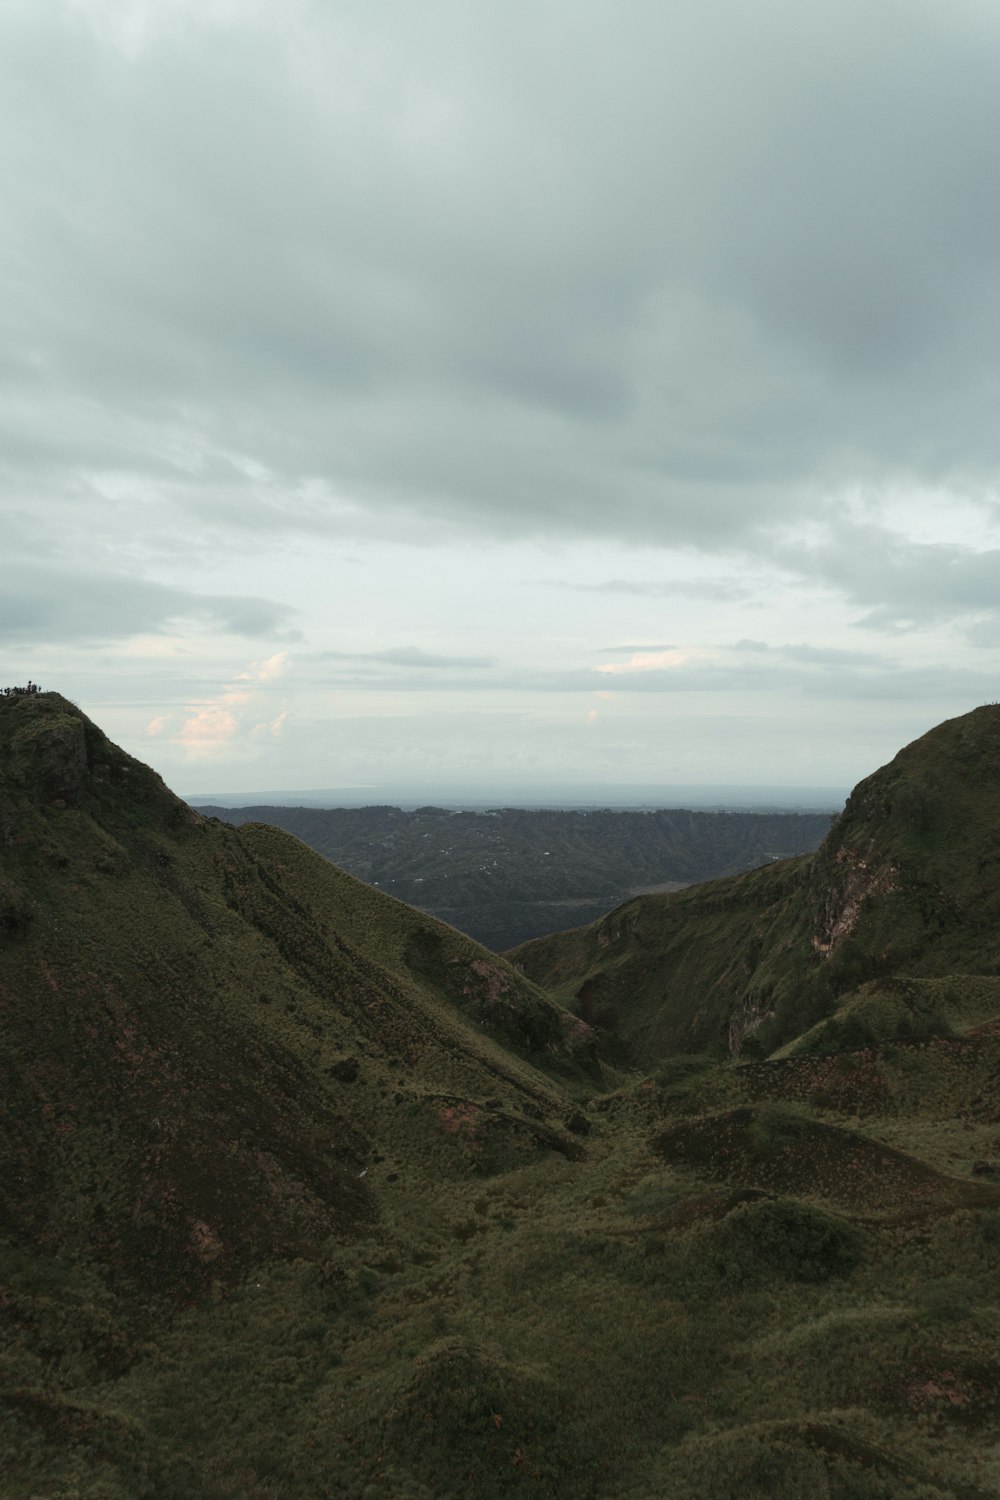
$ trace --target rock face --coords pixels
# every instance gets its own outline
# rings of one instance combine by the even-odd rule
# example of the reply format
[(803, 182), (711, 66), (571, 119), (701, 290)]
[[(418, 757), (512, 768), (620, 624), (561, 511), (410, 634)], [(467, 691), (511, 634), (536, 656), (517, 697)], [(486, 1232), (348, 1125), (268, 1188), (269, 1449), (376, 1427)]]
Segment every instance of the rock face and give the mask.
[(894, 890), (897, 871), (891, 863), (879, 864), (877, 852), (873, 847), (863, 854), (855, 854), (843, 848), (839, 849), (834, 857), (838, 869), (831, 880), (823, 906), (820, 923), (812, 938), (813, 948), (825, 957), (831, 955), (841, 943), (855, 933), (864, 904), (876, 896), (888, 894)]
[(833, 1011), (839, 997), (863, 983), (897, 975), (996, 974), (1000, 964), (1000, 706), (990, 705), (937, 727), (858, 785), (816, 854), (670, 895), (639, 897), (592, 926), (523, 945), (510, 955), (522, 971), (603, 1026), (608, 1054), (644, 1067), (669, 1052), (723, 1046), (735, 1053), (751, 1038), (767, 1053)]

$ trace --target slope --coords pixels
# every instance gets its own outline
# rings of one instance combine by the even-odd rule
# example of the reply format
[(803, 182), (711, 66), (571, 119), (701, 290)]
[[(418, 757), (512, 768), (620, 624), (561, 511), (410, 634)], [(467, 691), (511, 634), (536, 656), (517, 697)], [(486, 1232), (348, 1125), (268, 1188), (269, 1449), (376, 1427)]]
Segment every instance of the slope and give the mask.
[(609, 1056), (646, 1067), (670, 1052), (748, 1046), (769, 1052), (823, 1020), (841, 998), (863, 983), (899, 975), (993, 974), (1000, 964), (1000, 892), (994, 875), (1000, 866), (1000, 706), (990, 705), (939, 726), (900, 752), (891, 763), (859, 784), (816, 854), (668, 895), (638, 897), (591, 926), (522, 945), (510, 955), (520, 970), (604, 1029)]
[[(357, 884), (275, 829), (237, 831), (197, 818), (67, 704), (53, 697), (0, 713), (4, 1119), (0, 1150), (0, 1495), (17, 1500), (696, 1500), (986, 1500), (999, 1494), (1000, 1040), (990, 1019), (999, 977), (883, 977), (842, 998), (832, 1035), (793, 1037), (788, 1055), (750, 1063), (674, 1057), (615, 1089), (593, 1074), (589, 1034), (507, 967), (449, 930)], [(722, 940), (787, 931), (805, 894), (822, 918), (826, 893), (798, 865), (761, 871), (694, 916)], [(934, 1025), (900, 1042), (900, 1020)], [(868, 1046), (848, 1041), (852, 1025), (875, 1030)], [(977, 822), (948, 836), (978, 841)]]
[(277, 830), (254, 826), (242, 832), (202, 818), (171, 795), (151, 771), (121, 753), (70, 703), (49, 694), (0, 700), (0, 789), (3, 1087), (0, 1175), (9, 1186), (0, 1213), (0, 1227), (19, 1243), (41, 1247), (71, 1243), (151, 1288), (233, 1274), (262, 1254), (294, 1253), (364, 1229), (378, 1213), (364, 1171), (380, 1159), (399, 1169), (437, 1155), (441, 1171), (470, 1148), (448, 1128), (455, 1108), (476, 1119), (482, 1158), (578, 1148), (561, 1126), (574, 1111), (556, 1080), (575, 1087), (593, 1070), (585, 1029), (497, 959), (438, 923), (362, 886)]

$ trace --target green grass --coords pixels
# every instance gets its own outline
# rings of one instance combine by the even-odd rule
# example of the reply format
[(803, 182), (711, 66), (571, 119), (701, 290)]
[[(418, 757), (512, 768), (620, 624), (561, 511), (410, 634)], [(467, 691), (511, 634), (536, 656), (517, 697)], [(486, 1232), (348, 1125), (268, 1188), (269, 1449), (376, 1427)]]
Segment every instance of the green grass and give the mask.
[[(997, 1496), (1000, 1431), (1000, 1181), (973, 1167), (1000, 1154), (1000, 1038), (992, 1030), (995, 975), (972, 970), (989, 892), (973, 899), (952, 854), (956, 828), (932, 802), (900, 799), (897, 775), (864, 785), (827, 858), (862, 847), (858, 821), (887, 828), (893, 855), (950, 874), (970, 933), (970, 971), (864, 976), (841, 994), (824, 982), (828, 1019), (813, 1015), (826, 960), (794, 948), (823, 904), (815, 865), (797, 863), (660, 902), (636, 904), (551, 948), (566, 1000), (592, 975), (589, 1005), (618, 1007), (620, 1052), (647, 1047), (637, 1072), (598, 1065), (591, 1032), (500, 958), (341, 874), (283, 833), (203, 822), (60, 699), (0, 704), (0, 993), (4, 1071), (0, 1136), (0, 1494), (13, 1500), (529, 1500), (692, 1500), (805, 1495), (852, 1500)], [(790, 1005), (799, 976), (798, 1040), (770, 1059), (726, 1052), (726, 1003)], [(975, 744), (950, 731), (969, 782), (981, 773)], [(958, 952), (957, 916), (933, 928), (947, 956)], [(989, 851), (988, 804), (968, 842)]]

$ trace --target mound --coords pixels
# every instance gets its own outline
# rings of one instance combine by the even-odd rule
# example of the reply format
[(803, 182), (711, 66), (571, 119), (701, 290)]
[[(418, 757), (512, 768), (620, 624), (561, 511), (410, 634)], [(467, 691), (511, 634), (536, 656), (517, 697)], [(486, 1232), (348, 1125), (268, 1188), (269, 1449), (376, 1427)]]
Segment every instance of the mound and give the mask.
[(642, 1486), (627, 1493), (627, 1500), (653, 1500), (665, 1494), (683, 1500), (800, 1500), (805, 1495), (821, 1500), (935, 1500), (989, 1500), (989, 1493), (970, 1484), (955, 1489), (949, 1479), (938, 1478), (929, 1467), (894, 1451), (860, 1414), (845, 1411), (828, 1413), (805, 1422), (774, 1421), (750, 1424), (713, 1435), (709, 1440), (685, 1441), (665, 1459), (658, 1487)]
[(785, 1107), (764, 1105), (753, 1109), (747, 1107), (673, 1124), (654, 1137), (653, 1147), (667, 1162), (696, 1170), (701, 1176), (785, 1194), (810, 1196), (856, 1210), (925, 1212), (960, 1206), (996, 1207), (1000, 1202), (1000, 1188), (946, 1177), (914, 1157), (863, 1136), (859, 1132), (813, 1120)]
[(1000, 978), (961, 974), (930, 979), (895, 976), (889, 979), (870, 981), (840, 1000), (833, 1014), (774, 1053), (776, 1058), (813, 1055), (936, 1036), (950, 1036), (973, 1031), (989, 1033), (1000, 1024)]
[(441, 1499), (476, 1495), (560, 1497), (571, 1490), (582, 1498), (593, 1493), (594, 1454), (584, 1432), (575, 1424), (571, 1400), (541, 1372), (511, 1363), (492, 1351), (466, 1341), (443, 1340), (420, 1356), (409, 1380), (396, 1397), (384, 1421), (385, 1441), (402, 1464)]

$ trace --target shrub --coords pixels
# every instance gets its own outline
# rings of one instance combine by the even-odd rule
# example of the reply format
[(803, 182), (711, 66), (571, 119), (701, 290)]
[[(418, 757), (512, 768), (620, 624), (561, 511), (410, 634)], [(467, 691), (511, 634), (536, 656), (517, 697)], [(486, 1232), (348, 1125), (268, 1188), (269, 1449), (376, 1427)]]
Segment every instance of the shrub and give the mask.
[(777, 1279), (816, 1283), (838, 1275), (848, 1275), (863, 1259), (864, 1241), (856, 1229), (838, 1217), (793, 1199), (763, 1199), (738, 1206), (719, 1224), (699, 1235), (697, 1253), (717, 1276), (735, 1284)]

